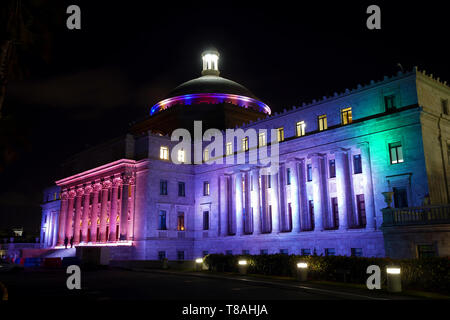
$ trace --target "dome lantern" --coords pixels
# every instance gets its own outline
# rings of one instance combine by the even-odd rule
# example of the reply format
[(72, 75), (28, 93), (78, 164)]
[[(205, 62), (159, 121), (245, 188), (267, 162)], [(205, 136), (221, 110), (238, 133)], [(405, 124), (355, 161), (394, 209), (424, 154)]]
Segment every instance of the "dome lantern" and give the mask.
[(202, 55), (203, 65), (202, 76), (208, 75), (219, 76), (220, 74), (218, 67), (219, 54), (217, 50), (213, 49), (212, 50), (208, 50), (203, 52)]

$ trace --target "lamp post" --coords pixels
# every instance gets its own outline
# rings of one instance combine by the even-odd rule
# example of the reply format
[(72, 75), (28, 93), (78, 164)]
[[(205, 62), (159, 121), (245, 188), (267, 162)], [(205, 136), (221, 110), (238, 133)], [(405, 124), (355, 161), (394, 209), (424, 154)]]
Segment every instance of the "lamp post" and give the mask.
[(239, 273), (241, 274), (245, 274), (247, 273), (248, 265), (247, 260), (242, 260), (244, 259), (238, 261), (238, 263)]
[(387, 278), (387, 290), (390, 292), (400, 292), (402, 291), (401, 280), (401, 270), (399, 267), (395, 266), (389, 266), (386, 268)]
[(298, 263), (297, 264), (297, 277), (298, 281), (304, 282), (307, 281), (308, 271), (308, 264), (304, 262), (300, 262)]
[(203, 260), (202, 258), (198, 258), (195, 260), (196, 270), (197, 271), (201, 271), (202, 269), (203, 264)]

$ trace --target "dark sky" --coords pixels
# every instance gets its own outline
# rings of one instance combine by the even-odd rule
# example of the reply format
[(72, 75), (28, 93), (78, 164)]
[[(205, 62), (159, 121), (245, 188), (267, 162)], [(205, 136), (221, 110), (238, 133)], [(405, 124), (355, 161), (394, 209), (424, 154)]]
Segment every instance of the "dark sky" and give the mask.
[[(30, 51), (24, 63), (29, 71), (26, 77), (10, 80), (3, 114), (17, 121), (17, 129), (24, 134), (28, 148), (0, 174), (0, 203), (14, 194), (36, 203), (40, 201), (42, 188), (52, 184), (58, 177), (59, 165), (65, 158), (86, 147), (125, 133), (130, 122), (146, 116), (150, 107), (177, 85), (201, 74), (201, 51), (210, 46), (216, 47), (221, 55), (219, 65), (222, 76), (243, 84), (275, 111), (338, 92), (395, 74), (399, 69), (396, 63), (401, 63), (406, 71), (416, 65), (450, 82), (450, 63), (448, 57), (448, 13), (441, 2), (409, 2), (395, 1), (396, 5), (377, 1), (334, 1), (332, 5), (318, 0), (306, 5), (304, 1), (235, 2), (225, 1), (181, 3), (164, 0), (165, 6), (149, 1), (36, 1), (43, 4), (33, 21), (47, 27), (47, 33), (37, 40), (49, 45), (49, 55), (43, 60), (38, 53)], [(70, 4), (78, 4), (81, 9), (82, 30), (67, 30), (65, 24), (65, 9)], [(366, 7), (371, 4), (378, 4), (381, 8), (382, 30), (368, 30), (366, 26)]]

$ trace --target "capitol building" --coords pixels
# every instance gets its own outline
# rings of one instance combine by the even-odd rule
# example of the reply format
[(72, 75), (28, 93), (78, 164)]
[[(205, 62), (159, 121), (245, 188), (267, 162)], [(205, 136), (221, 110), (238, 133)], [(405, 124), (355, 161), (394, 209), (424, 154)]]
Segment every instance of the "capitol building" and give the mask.
[[(148, 110), (148, 117), (134, 123), (127, 134), (73, 155), (64, 164), (64, 176), (56, 179), (54, 186), (45, 190), (42, 208), (41, 245), (51, 250), (64, 250), (65, 242), (72, 240), (77, 250), (92, 246), (109, 247), (111, 260), (193, 260), (211, 253), (236, 254), (304, 254), (406, 258), (450, 254), (449, 180), (450, 176), (450, 117), (449, 110), (450, 88), (447, 83), (415, 68), (368, 84), (355, 84), (355, 88), (277, 112), (242, 85), (220, 76), (218, 51), (214, 49), (202, 53), (203, 69), (199, 77), (181, 84)], [(201, 138), (207, 129), (223, 134), (222, 150), (213, 149), (205, 137), (199, 142), (193, 138), (199, 120), (202, 126)], [(172, 139), (172, 132), (181, 128), (193, 135), (188, 147), (176, 149), (180, 141)], [(272, 153), (276, 145), (277, 155), (270, 164), (259, 154), (257, 161), (250, 161), (252, 151), (265, 146)], [(234, 129), (235, 137), (225, 137), (226, 129)], [(200, 160), (193, 149), (200, 143)]]

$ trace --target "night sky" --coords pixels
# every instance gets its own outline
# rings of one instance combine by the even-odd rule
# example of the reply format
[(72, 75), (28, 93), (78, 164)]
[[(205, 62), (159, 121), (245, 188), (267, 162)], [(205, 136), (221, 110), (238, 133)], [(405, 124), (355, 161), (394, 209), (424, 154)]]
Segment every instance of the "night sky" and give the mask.
[[(8, 130), (2, 130), (3, 139), (14, 141), (15, 155), (0, 171), (0, 215), (8, 215), (1, 205), (34, 205), (34, 211), (39, 217), (42, 189), (59, 178), (60, 165), (67, 157), (85, 148), (126, 133), (131, 121), (146, 117), (151, 106), (177, 85), (200, 75), (202, 51), (212, 45), (221, 53), (219, 64), (221, 75), (244, 85), (276, 112), (350, 88), (392, 75), (400, 70), (399, 62), (407, 72), (416, 66), (450, 82), (450, 65), (448, 49), (448, 14), (441, 1), (435, 4), (404, 2), (394, 7), (392, 3), (359, 1), (354, 3), (339, 0), (330, 5), (319, 0), (305, 6), (304, 1), (236, 2), (227, 1), (182, 3), (166, 1), (167, 6), (157, 5), (150, 1), (73, 1), (22, 1), (33, 13), (31, 28), (35, 33), (32, 49), (19, 47), (21, 67), (27, 71), (10, 79), (2, 115), (8, 119)], [(81, 30), (67, 30), (65, 9), (71, 4), (78, 4), (81, 9)], [(381, 30), (367, 30), (366, 25), (366, 7), (374, 3), (381, 7)], [(3, 10), (9, 1), (2, 1)]]

